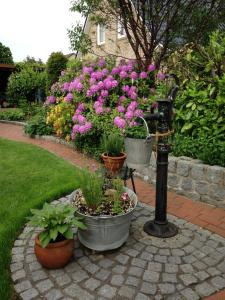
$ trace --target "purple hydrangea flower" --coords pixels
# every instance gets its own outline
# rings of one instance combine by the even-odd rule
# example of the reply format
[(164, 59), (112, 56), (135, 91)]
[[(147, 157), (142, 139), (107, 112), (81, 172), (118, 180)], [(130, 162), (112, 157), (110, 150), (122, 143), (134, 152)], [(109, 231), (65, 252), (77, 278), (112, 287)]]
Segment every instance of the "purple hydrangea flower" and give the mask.
[(156, 68), (154, 64), (150, 64), (148, 67), (148, 71), (151, 72), (155, 70)]
[(125, 110), (124, 106), (121, 105), (117, 107), (118, 112), (122, 113), (126, 111)]
[(116, 118), (115, 116), (114, 123), (116, 127), (117, 125), (117, 127), (122, 129), (125, 128), (126, 124), (126, 122), (122, 117), (121, 119), (118, 115)]
[(148, 76), (146, 72), (141, 72), (140, 74), (140, 78), (143, 79), (147, 78), (147, 76)]
[(121, 79), (124, 79), (128, 77), (128, 75), (126, 71), (121, 71), (119, 75)]
[(122, 87), (122, 91), (128, 93), (130, 89), (131, 88), (127, 85), (126, 85)]
[(116, 75), (119, 74), (120, 70), (118, 67), (114, 67), (111, 72), (112, 75)]
[(52, 104), (56, 102), (56, 98), (52, 95), (51, 95), (47, 97), (47, 103), (48, 103)]
[(166, 75), (161, 72), (158, 72), (157, 77), (159, 80), (164, 80), (166, 76), (164, 76)]
[(130, 74), (130, 78), (134, 80), (136, 80), (138, 78), (138, 74), (134, 71)]
[(144, 115), (142, 110), (140, 109), (136, 109), (134, 112), (134, 116), (137, 117), (143, 117)]
[(130, 110), (125, 113), (125, 118), (129, 120), (131, 120), (134, 116), (133, 112)]
[(86, 122), (86, 118), (84, 116), (80, 115), (79, 114), (77, 118), (79, 123), (80, 124), (84, 124)]
[(104, 58), (100, 58), (98, 62), (98, 66), (101, 67), (103, 67), (105, 64), (105, 59)]
[(68, 93), (65, 98), (64, 98), (66, 102), (70, 103), (73, 99), (73, 94), (72, 93)]
[(126, 97), (124, 95), (119, 97), (119, 102), (122, 102), (126, 100)]
[(98, 106), (95, 111), (96, 111), (96, 114), (102, 114), (103, 112), (103, 107), (102, 106)]

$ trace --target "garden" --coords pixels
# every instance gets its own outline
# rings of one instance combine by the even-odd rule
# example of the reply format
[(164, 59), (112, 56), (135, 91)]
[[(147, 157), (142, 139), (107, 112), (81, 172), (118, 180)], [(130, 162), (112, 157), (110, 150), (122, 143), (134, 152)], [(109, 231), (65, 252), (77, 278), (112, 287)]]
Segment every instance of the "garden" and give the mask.
[[(59, 55), (53, 55), (52, 59), (63, 61), (59, 69), (51, 65), (51, 59), (46, 67), (39, 63), (27, 62), (17, 67), (17, 71), (10, 76), (7, 91), (10, 108), (0, 110), (0, 120), (25, 121), (24, 131), (29, 137), (52, 135), (72, 144), (81, 152), (104, 162), (106, 169), (94, 173), (86, 169), (82, 171), (49, 153), (34, 147), (1, 139), (1, 185), (5, 187), (0, 192), (0, 197), (5, 200), (1, 203), (2, 228), (0, 228), (1, 243), (0, 250), (1, 263), (4, 271), (0, 274), (1, 288), (0, 293), (4, 299), (10, 299), (10, 281), (8, 271), (10, 260), (10, 250), (24, 223), (25, 217), (30, 214), (30, 208), (41, 208), (44, 203), (68, 194), (80, 186), (71, 196), (73, 207), (60, 205), (54, 208), (46, 203), (42, 210), (32, 209), (31, 226), (43, 227), (44, 231), (39, 235), (36, 248), (45, 248), (53, 241), (62, 242), (66, 238), (71, 241), (73, 234), (71, 226), (78, 227), (79, 238), (86, 247), (99, 251), (110, 250), (121, 246), (128, 237), (129, 226), (124, 229), (120, 238), (113, 232), (108, 233), (109, 241), (102, 243), (102, 236), (95, 237), (94, 242), (89, 238), (94, 234), (90, 225), (100, 216), (109, 216), (109, 219), (122, 214), (128, 217), (137, 205), (136, 195), (131, 190), (124, 190), (123, 183), (116, 175), (118, 171), (113, 168), (114, 157), (123, 156), (122, 163), (115, 163), (121, 168), (126, 157), (124, 142), (127, 138), (138, 139), (145, 139), (150, 136), (157, 136), (158, 129), (156, 121), (148, 121), (148, 131), (143, 120), (147, 113), (158, 114), (158, 100), (167, 97), (171, 82), (168, 77), (170, 70), (180, 79), (180, 86), (173, 110), (174, 119), (173, 123), (174, 135), (168, 138), (172, 145), (172, 155), (193, 157), (211, 165), (225, 166), (225, 144), (224, 140), (225, 128), (224, 122), (225, 90), (224, 56), (225, 52), (225, 35), (214, 31), (207, 45), (188, 45), (175, 53), (166, 61), (167, 67), (159, 70), (154, 63), (149, 64), (146, 69), (140, 69), (135, 60), (122, 61), (118, 64), (110, 57), (84, 61), (76, 60), (68, 62)], [(70, 244), (69, 253), (65, 260), (67, 263), (73, 252)], [(50, 266), (45, 261), (39, 258), (43, 266)], [(124, 222), (130, 225), (131, 216)], [(124, 228), (123, 222), (116, 225)], [(66, 218), (67, 223), (61, 226)], [(57, 215), (61, 215), (62, 219), (58, 219)], [(74, 220), (74, 213), (78, 216)], [(92, 217), (90, 222), (88, 215)]]

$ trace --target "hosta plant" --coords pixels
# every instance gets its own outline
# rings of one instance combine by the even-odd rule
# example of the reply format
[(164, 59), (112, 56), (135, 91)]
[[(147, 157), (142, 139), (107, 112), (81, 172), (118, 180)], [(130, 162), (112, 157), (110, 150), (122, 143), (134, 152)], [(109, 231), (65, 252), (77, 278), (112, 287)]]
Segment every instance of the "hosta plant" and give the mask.
[(77, 227), (83, 229), (87, 228), (79, 217), (74, 216), (76, 209), (67, 204), (61, 204), (54, 206), (50, 204), (45, 203), (42, 209), (31, 209), (33, 216), (29, 217), (29, 225), (43, 229), (39, 236), (40, 243), (43, 248), (47, 247), (49, 243), (56, 242), (66, 239), (73, 239), (73, 234), (72, 227)]

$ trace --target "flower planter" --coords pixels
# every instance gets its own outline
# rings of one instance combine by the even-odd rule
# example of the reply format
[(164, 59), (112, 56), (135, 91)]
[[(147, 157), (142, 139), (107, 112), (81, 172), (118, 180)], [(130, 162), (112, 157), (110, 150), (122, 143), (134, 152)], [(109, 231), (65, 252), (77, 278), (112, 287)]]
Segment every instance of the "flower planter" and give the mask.
[(153, 139), (140, 139), (128, 138), (129, 137), (125, 138), (125, 151), (127, 155), (126, 163), (129, 168), (136, 169), (142, 169), (149, 166), (150, 164), (151, 152), (152, 154)]
[(121, 153), (121, 156), (115, 157), (109, 156), (105, 153), (102, 154), (102, 159), (104, 163), (104, 165), (106, 169), (114, 174), (119, 172), (122, 168), (127, 155), (125, 154), (127, 153)]
[[(133, 209), (125, 214), (114, 216), (91, 216), (78, 213), (79, 216), (82, 217), (84, 222), (87, 227), (87, 230), (78, 230), (78, 237), (81, 243), (88, 248), (98, 251), (103, 251), (115, 249), (120, 247), (127, 239), (129, 235), (129, 231), (132, 215), (138, 201), (136, 194), (131, 190), (126, 188), (125, 190), (128, 194), (130, 198), (134, 201), (135, 205)], [(71, 202), (73, 197), (76, 191), (71, 195)]]
[(45, 267), (49, 269), (55, 269), (64, 267), (69, 261), (73, 254), (74, 244), (74, 240), (72, 239), (68, 239), (58, 242), (51, 243), (45, 248), (44, 248), (40, 245), (39, 236), (37, 235), (35, 239), (35, 247), (34, 245), (35, 252), (37, 259), (43, 267)]

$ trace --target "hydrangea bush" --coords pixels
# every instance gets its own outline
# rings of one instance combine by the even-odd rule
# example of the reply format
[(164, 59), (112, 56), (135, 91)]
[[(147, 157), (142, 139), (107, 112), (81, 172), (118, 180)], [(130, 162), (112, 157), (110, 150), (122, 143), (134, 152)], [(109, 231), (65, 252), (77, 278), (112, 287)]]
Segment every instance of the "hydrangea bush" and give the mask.
[(150, 110), (155, 100), (155, 90), (154, 86), (156, 78), (161, 81), (166, 77), (162, 72), (157, 73), (153, 64), (149, 65), (147, 72), (136, 72), (135, 61), (122, 62), (117, 66), (107, 62), (102, 58), (95, 63), (91, 62), (84, 65), (81, 72), (75, 76), (72, 80), (68, 81), (67, 71), (63, 71), (58, 82), (51, 87), (51, 94), (47, 99), (46, 104), (49, 105), (49, 113), (47, 119), (47, 123), (53, 125), (56, 135), (63, 137), (68, 141), (71, 139), (77, 144), (81, 144), (90, 143), (92, 148), (98, 145), (102, 134), (108, 130), (120, 130), (123, 134), (128, 129), (137, 126), (136, 119), (143, 116), (144, 112)]

